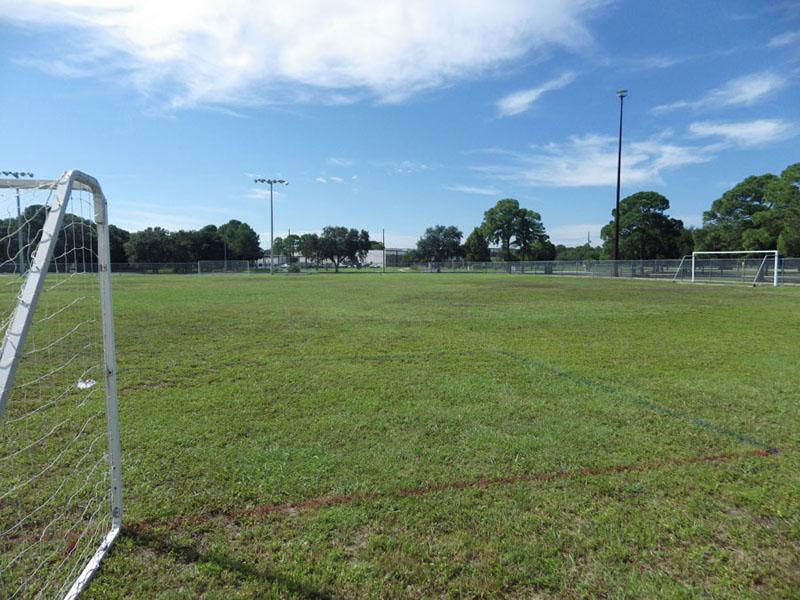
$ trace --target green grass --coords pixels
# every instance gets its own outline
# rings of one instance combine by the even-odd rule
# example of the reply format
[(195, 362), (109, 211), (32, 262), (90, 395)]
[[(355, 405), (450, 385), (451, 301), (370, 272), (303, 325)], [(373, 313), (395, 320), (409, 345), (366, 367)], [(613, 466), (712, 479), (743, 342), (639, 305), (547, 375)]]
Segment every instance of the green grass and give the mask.
[[(120, 276), (115, 279), (127, 528), (87, 593), (86, 598), (453, 597), (585, 598), (797, 597), (800, 586), (800, 484), (799, 289), (693, 286), (666, 283), (491, 275), (377, 275), (362, 278), (344, 274), (300, 277), (232, 276)], [(778, 455), (756, 454), (775, 446)]]

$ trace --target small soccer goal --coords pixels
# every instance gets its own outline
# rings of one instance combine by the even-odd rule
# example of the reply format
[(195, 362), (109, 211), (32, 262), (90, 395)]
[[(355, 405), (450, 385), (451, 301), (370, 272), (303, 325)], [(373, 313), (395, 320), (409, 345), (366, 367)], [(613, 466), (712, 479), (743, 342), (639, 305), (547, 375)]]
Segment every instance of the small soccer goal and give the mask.
[(723, 283), (743, 283), (755, 286), (764, 284), (778, 287), (780, 279), (780, 258), (777, 250), (761, 250), (759, 251), (697, 251), (683, 257), (674, 274), (673, 281), (680, 280), (687, 280), (693, 283), (698, 282)]
[(97, 181), (84, 173), (69, 170), (57, 180), (0, 179), (0, 315), (4, 335), (0, 352), (0, 598), (75, 598), (87, 584), (120, 531), (122, 513), (120, 448), (118, 427), (114, 328), (112, 312), (109, 243), (106, 200)]

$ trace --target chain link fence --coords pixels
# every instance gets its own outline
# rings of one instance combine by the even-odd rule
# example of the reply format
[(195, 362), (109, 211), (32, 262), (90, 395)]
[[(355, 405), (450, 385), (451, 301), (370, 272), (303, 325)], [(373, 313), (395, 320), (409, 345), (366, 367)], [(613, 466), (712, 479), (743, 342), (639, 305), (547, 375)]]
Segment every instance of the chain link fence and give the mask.
[[(560, 260), (548, 261), (514, 261), (470, 262), (458, 260), (409, 264), (405, 266), (391, 266), (369, 265), (358, 268), (350, 265), (340, 265), (339, 273), (453, 273), (535, 275), (554, 275), (582, 277), (625, 278), (691, 282), (691, 258), (687, 259), (571, 261)], [(771, 284), (773, 280), (774, 261), (758, 258), (704, 258), (695, 260), (695, 281), (710, 283)], [(181, 263), (169, 262), (147, 263), (112, 263), (112, 272), (119, 274), (138, 274), (143, 275), (166, 274), (204, 275), (211, 274), (269, 274), (269, 265), (263, 261), (205, 261)], [(800, 285), (800, 258), (779, 258), (778, 283)], [(291, 269), (284, 265), (274, 267), (276, 274), (313, 273), (332, 273), (336, 270), (331, 263), (312, 264), (300, 261), (293, 264)], [(92, 264), (87, 270), (95, 268)], [(57, 268), (63, 270), (63, 264)]]

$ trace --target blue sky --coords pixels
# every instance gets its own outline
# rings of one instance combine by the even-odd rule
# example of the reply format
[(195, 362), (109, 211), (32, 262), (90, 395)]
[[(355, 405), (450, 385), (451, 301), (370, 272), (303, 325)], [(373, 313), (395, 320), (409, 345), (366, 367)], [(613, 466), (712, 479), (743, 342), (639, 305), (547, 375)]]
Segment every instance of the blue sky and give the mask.
[(275, 233), (317, 231), (329, 223), (364, 228), (377, 240), (385, 227), (389, 246), (412, 246), (428, 225), (455, 224), (467, 234), (499, 198), (512, 197), (540, 213), (554, 243), (598, 242), (600, 227), (610, 220), (616, 173), (617, 89), (626, 87), (623, 195), (654, 189), (670, 198), (672, 215), (696, 226), (714, 198), (748, 175), (779, 171), (800, 159), (800, 3), (752, 0), (645, 2), (634, 0), (439, 0), (257, 2), (249, 0), (174, 2), (146, 0), (0, 0), (0, 128), (4, 131), (0, 167), (50, 177), (72, 167), (98, 176), (108, 196), (112, 221), (132, 231), (156, 224), (170, 229), (193, 228), (234, 218), (249, 222), (261, 234), (268, 232), (265, 191), (252, 184), (253, 175), (290, 179), (275, 200)]

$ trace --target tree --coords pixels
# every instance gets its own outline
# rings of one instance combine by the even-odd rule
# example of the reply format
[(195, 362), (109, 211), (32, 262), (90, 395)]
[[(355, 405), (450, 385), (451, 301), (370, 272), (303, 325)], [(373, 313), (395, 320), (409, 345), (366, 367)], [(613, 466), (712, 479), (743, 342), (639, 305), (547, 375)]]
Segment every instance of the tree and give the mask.
[(699, 250), (750, 250), (775, 249), (781, 228), (776, 227), (770, 213), (773, 207), (772, 203), (768, 197), (767, 190), (779, 181), (772, 173), (759, 176), (752, 176), (745, 179), (712, 203), (711, 209), (703, 214), (703, 228), (696, 231), (695, 242)]
[(125, 244), (130, 240), (130, 233), (127, 231), (112, 224), (109, 224), (109, 237), (110, 259), (111, 263), (128, 263), (128, 256), (125, 250)]
[(427, 228), (424, 234), (417, 243), (417, 253), (425, 260), (432, 262), (437, 262), (447, 260), (459, 256), (461, 252), (461, 248), (460, 244), (463, 234), (457, 227), (451, 226), (435, 225), (437, 226)]
[(284, 251), (288, 258), (288, 262), (291, 263), (294, 256), (299, 250), (300, 236), (293, 234), (289, 234), (283, 241), (283, 245)]
[[(620, 259), (637, 260), (664, 258), (674, 258), (681, 255), (680, 244), (684, 229), (682, 221), (668, 217), (665, 212), (669, 207), (669, 199), (656, 192), (639, 192), (627, 197), (620, 202)], [(601, 235), (606, 253), (610, 255), (614, 244), (615, 224), (613, 217), (611, 222), (602, 228)], [(612, 209), (612, 217), (616, 216), (616, 209)]]
[(502, 199), (484, 213), (484, 219), (481, 227), (485, 236), (493, 243), (499, 243), (501, 248), (501, 258), (504, 260), (512, 260), (512, 256), (510, 247), (512, 238), (515, 234), (516, 230), (516, 222), (520, 209), (519, 202), (514, 199)]
[(194, 252), (196, 260), (205, 260), (214, 261), (223, 260), (226, 255), (226, 246), (215, 225), (211, 224), (204, 227), (194, 232)]
[(241, 260), (248, 260), (257, 258), (262, 255), (262, 251), (260, 247), (257, 233), (246, 223), (236, 220), (232, 220), (219, 227), (218, 232), (220, 236), (227, 243), (227, 249), (228, 259)]
[(266, 249), (265, 254), (269, 254), (270, 252), (274, 252), (274, 256), (279, 257), (284, 255), (285, 251), (283, 238), (279, 237), (275, 237), (272, 242), (272, 247)]
[(160, 227), (149, 227), (141, 231), (132, 233), (125, 245), (125, 251), (131, 262), (138, 263), (154, 263), (167, 261), (170, 254), (170, 243), (169, 232)]
[(304, 234), (300, 236), (299, 245), (299, 251), (306, 261), (311, 260), (314, 262), (320, 262), (319, 251), (320, 247), (319, 240), (319, 236), (313, 232), (309, 234)]
[(359, 231), (341, 226), (326, 226), (319, 238), (319, 254), (321, 258), (330, 260), (334, 264), (335, 270), (338, 274), (340, 264), (345, 260), (357, 266), (363, 262), (370, 248), (369, 234), (364, 230)]
[(601, 246), (593, 247), (588, 241), (586, 244), (574, 247), (569, 247), (560, 244), (555, 247), (555, 260), (584, 261), (599, 260), (603, 254)]
[(466, 261), (483, 262), (491, 261), (491, 254), (488, 241), (480, 227), (476, 227), (466, 239), (463, 250)]
[(539, 213), (528, 209), (520, 208), (516, 213), (513, 223), (513, 228), (515, 239), (514, 244), (518, 247), (521, 260), (551, 260), (555, 254), (555, 248), (550, 243), (541, 220)]
[(782, 255), (789, 256), (800, 256), (800, 162), (787, 167), (781, 174), (779, 178), (768, 185), (767, 190), (767, 196), (774, 209), (772, 218), (776, 221), (773, 230), (778, 231), (777, 248)]

